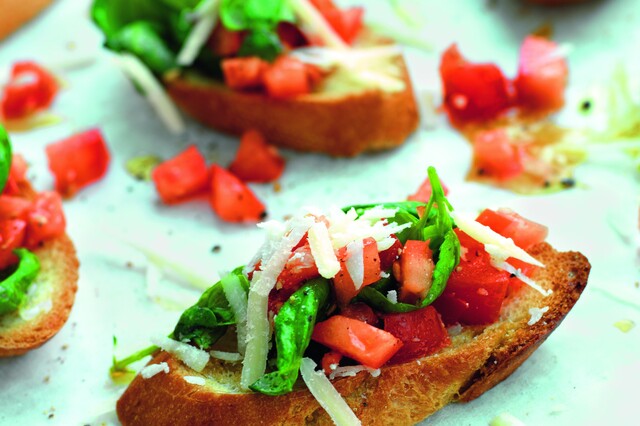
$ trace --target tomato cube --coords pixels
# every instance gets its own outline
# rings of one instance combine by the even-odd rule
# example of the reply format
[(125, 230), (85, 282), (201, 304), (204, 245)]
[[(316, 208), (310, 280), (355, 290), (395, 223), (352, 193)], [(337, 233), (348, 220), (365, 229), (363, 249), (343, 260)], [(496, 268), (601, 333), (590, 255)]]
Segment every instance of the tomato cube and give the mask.
[(521, 46), (518, 73), (514, 83), (517, 94), (517, 104), (522, 108), (535, 111), (549, 112), (560, 109), (564, 103), (564, 91), (566, 87), (568, 78), (568, 68), (566, 60), (559, 52), (558, 45), (554, 42), (538, 36), (531, 35), (526, 38)]
[(334, 351), (329, 351), (322, 356), (321, 365), (326, 375), (330, 375), (333, 370), (338, 366), (343, 356), (339, 353)]
[(0, 195), (0, 220), (9, 219), (22, 219), (26, 218), (27, 213), (32, 204), (31, 201), (21, 197), (2, 194), (4, 195)]
[(23, 156), (19, 154), (13, 154), (8, 178), (2, 193), (8, 195), (17, 195), (21, 193), (20, 185), (27, 182), (26, 172), (27, 173), (28, 166)]
[(242, 45), (245, 35), (245, 33), (241, 31), (232, 31), (226, 28), (222, 24), (218, 24), (214, 29), (208, 41), (208, 45), (216, 56), (221, 57), (228, 57), (236, 55)]
[(22, 247), (25, 239), (26, 231), (26, 222), (20, 219), (0, 220), (0, 269), (3, 269), (17, 262), (17, 256), (13, 255), (13, 250)]
[(63, 197), (71, 197), (79, 190), (101, 179), (107, 172), (110, 161), (110, 153), (99, 129), (92, 129), (76, 134), (63, 140), (47, 145), (46, 151), (49, 167), (55, 177), (55, 188)]
[(25, 246), (30, 249), (39, 247), (45, 241), (59, 236), (64, 234), (66, 226), (66, 222), (63, 210), (61, 197), (57, 192), (45, 191), (37, 194), (29, 211), (27, 217), (26, 241)]
[(448, 334), (439, 314), (433, 306), (428, 306), (411, 312), (386, 314), (383, 318), (385, 330), (392, 334), (403, 342), (403, 346), (391, 359), (388, 363), (400, 363), (414, 360), (432, 354), (451, 343)]
[(511, 101), (509, 82), (499, 68), (493, 64), (477, 64), (469, 63), (460, 53), (455, 43), (445, 51), (441, 59), (440, 70), (444, 94), (444, 105), (451, 121), (455, 126), (474, 121), (490, 120), (496, 118), (510, 107)]
[(335, 315), (325, 321), (317, 323), (312, 334), (312, 340), (322, 344), (339, 353), (353, 359), (370, 368), (381, 368), (403, 345), (402, 341), (390, 333), (360, 321), (339, 315)]
[(499, 128), (479, 132), (473, 139), (474, 164), (479, 174), (495, 178), (499, 180), (508, 180), (516, 177), (523, 173), (526, 154), (523, 147), (513, 144), (505, 129)]
[(52, 103), (59, 89), (56, 78), (49, 72), (39, 65), (31, 61), (21, 61), (14, 64), (12, 68), (10, 80), (5, 86), (0, 101), (0, 109), (1, 115), (8, 119), (18, 119), (23, 118), (33, 113), (46, 108)]
[(510, 209), (499, 209), (495, 211), (490, 209), (486, 209), (477, 217), (476, 221), (484, 225), (489, 227), (494, 231), (503, 236), (512, 239), (516, 245), (525, 250), (527, 250), (534, 245), (544, 241), (548, 234), (548, 227), (525, 218)]
[(400, 277), (397, 277), (401, 283), (399, 298), (402, 302), (413, 304), (423, 299), (426, 295), (432, 283), (432, 277), (435, 266), (432, 258), (433, 254), (427, 241), (409, 240), (405, 244), (399, 261), (400, 267)]
[(371, 307), (364, 303), (353, 303), (342, 307), (340, 310), (340, 315), (361, 321), (370, 325), (377, 326), (379, 322), (379, 318)]
[(339, 305), (346, 305), (356, 296), (361, 288), (376, 282), (380, 279), (380, 258), (377, 249), (377, 242), (372, 238), (363, 239), (363, 281), (361, 286), (357, 290), (346, 266), (347, 257), (346, 250), (340, 259), (340, 270), (333, 279), (334, 287)]
[(196, 146), (192, 145), (178, 155), (162, 163), (155, 167), (152, 173), (152, 179), (162, 202), (166, 204), (171, 204), (183, 201), (189, 197), (205, 191), (209, 183), (209, 173), (205, 159)]
[(209, 200), (212, 208), (222, 220), (230, 222), (256, 222), (262, 219), (266, 216), (266, 211), (264, 205), (246, 185), (234, 175), (225, 169), (219, 166), (214, 164), (211, 169), (211, 173), (210, 196)]
[(258, 132), (254, 130), (248, 130), (242, 135), (236, 157), (228, 168), (232, 173), (245, 182), (261, 182), (263, 183), (275, 181), (282, 175), (285, 167), (285, 161), (280, 155), (276, 147), (268, 144), (262, 135)]
[(280, 56), (277, 60), (266, 69), (263, 74), (263, 82), (268, 95), (275, 98), (289, 98), (305, 94), (310, 93), (311, 89), (311, 82), (309, 77), (307, 68), (304, 63), (292, 57), (284, 56)]
[(224, 59), (221, 64), (225, 83), (228, 87), (235, 90), (239, 90), (260, 88), (262, 85), (264, 71), (268, 68), (269, 64), (258, 57), (240, 57), (234, 58)]

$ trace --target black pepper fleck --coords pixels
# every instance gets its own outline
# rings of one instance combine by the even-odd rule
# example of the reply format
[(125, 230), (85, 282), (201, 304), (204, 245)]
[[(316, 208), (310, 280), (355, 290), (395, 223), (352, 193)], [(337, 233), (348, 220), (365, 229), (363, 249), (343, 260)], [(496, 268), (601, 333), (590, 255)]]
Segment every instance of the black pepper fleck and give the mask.
[(217, 244), (213, 246), (211, 250), (214, 253), (219, 253), (221, 250), (221, 246)]

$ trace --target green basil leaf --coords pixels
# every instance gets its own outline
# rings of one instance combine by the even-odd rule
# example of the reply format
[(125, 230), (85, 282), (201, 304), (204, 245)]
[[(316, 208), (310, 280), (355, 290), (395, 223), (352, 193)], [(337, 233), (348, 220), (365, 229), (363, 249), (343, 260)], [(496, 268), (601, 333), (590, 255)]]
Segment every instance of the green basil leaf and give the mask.
[(19, 258), (18, 265), (14, 272), (2, 281), (0, 283), (0, 315), (16, 311), (25, 300), (27, 291), (29, 287), (34, 281), (40, 270), (40, 264), (36, 255), (25, 248), (20, 248), (13, 251)]
[(238, 52), (238, 56), (256, 56), (270, 62), (274, 61), (283, 50), (283, 46), (277, 33), (265, 27), (262, 27), (251, 30), (244, 38), (242, 44)]
[(157, 74), (163, 74), (172, 69), (177, 67), (175, 56), (158, 32), (157, 26), (145, 21), (137, 21), (125, 26), (106, 41), (106, 46), (111, 49), (117, 52), (127, 52), (131, 53), (137, 57), (151, 70)]

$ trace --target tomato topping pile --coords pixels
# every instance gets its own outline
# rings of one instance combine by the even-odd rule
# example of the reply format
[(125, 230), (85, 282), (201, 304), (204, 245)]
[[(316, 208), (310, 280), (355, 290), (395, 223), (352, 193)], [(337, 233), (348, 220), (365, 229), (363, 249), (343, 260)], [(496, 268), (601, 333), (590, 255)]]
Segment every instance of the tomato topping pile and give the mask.
[(257, 131), (248, 131), (242, 136), (239, 150), (228, 170), (216, 164), (208, 166), (205, 159), (196, 146), (192, 145), (176, 156), (157, 165), (152, 173), (152, 179), (162, 202), (166, 204), (181, 203), (199, 195), (208, 195), (210, 206), (220, 219), (230, 222), (256, 222), (263, 219), (266, 214), (265, 206), (243, 181), (268, 182), (275, 180), (283, 173), (284, 161), (279, 155), (276, 149), (267, 143)]
[(76, 134), (65, 139), (48, 145), (46, 151), (49, 167), (55, 178), (55, 189), (64, 197), (72, 197), (79, 190), (101, 179), (107, 172), (110, 161), (110, 152), (99, 129), (91, 129), (80, 133)]
[(515, 177), (523, 173), (526, 156), (525, 148), (513, 143), (506, 130), (502, 128), (486, 130), (478, 132), (473, 138), (474, 165), (480, 175), (492, 177), (498, 180), (507, 180)]
[(32, 198), (24, 198), (21, 188), (28, 183), (26, 176), (26, 163), (20, 155), (14, 154), (7, 184), (0, 196), (0, 269), (3, 269), (17, 262), (17, 258), (13, 253), (14, 249), (22, 247), (32, 250), (38, 248), (46, 241), (64, 234), (66, 226), (61, 197), (57, 192), (47, 191), (38, 193)]
[(512, 82), (507, 78), (497, 65), (489, 63), (478, 64), (467, 61), (461, 54), (454, 43), (441, 56), (440, 71), (444, 95), (444, 107), (452, 123), (457, 127), (469, 123), (493, 120), (507, 112), (512, 106), (528, 113), (547, 114), (562, 107), (564, 102), (564, 92), (567, 82), (568, 69), (566, 59), (560, 54), (556, 43), (537, 36), (528, 36), (522, 44), (517, 77)]
[(0, 100), (0, 113), (5, 119), (10, 120), (21, 119), (39, 111), (46, 109), (51, 105), (59, 89), (59, 86), (55, 77), (48, 71), (33, 61), (21, 61), (14, 64), (12, 68), (9, 82), (5, 85)]

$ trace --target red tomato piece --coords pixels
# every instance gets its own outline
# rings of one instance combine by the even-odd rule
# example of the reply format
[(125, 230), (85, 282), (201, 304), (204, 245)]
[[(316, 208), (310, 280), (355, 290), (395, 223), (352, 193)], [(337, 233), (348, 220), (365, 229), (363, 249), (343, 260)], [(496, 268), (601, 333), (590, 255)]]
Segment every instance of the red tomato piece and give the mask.
[(395, 241), (391, 247), (379, 253), (380, 261), (380, 265), (381, 271), (389, 271), (392, 267), (395, 261), (399, 258), (402, 248), (402, 244), (395, 235), (392, 235)]
[(379, 318), (371, 307), (364, 303), (353, 303), (342, 307), (340, 311), (340, 315), (361, 321), (370, 325), (377, 326), (379, 322)]
[(564, 103), (564, 91), (566, 87), (568, 78), (568, 67), (565, 57), (559, 54), (558, 45), (554, 42), (538, 36), (531, 35), (526, 38), (521, 46), (518, 73), (514, 83), (517, 94), (517, 102), (519, 106), (526, 109), (547, 112), (560, 109)]
[(46, 146), (46, 151), (49, 167), (55, 177), (55, 188), (63, 197), (71, 197), (79, 190), (101, 179), (107, 172), (110, 161), (110, 154), (107, 146), (99, 129), (91, 129)]
[(12, 68), (10, 80), (5, 86), (0, 102), (0, 109), (3, 116), (7, 119), (20, 119), (40, 110), (45, 109), (52, 103), (59, 89), (58, 84), (55, 77), (39, 65), (31, 61), (21, 61), (14, 64)]
[(411, 312), (387, 314), (383, 317), (384, 325), (384, 329), (398, 338), (403, 342), (403, 346), (391, 359), (388, 363), (401, 363), (417, 359), (434, 353), (450, 344), (448, 333), (443, 323), (439, 314), (433, 306), (429, 306)]
[[(407, 200), (412, 201), (417, 201), (427, 203), (432, 195), (432, 189), (430, 181), (428, 176), (422, 183), (416, 192), (408, 197)], [(449, 193), (448, 188), (441, 182), (442, 186), (445, 196)]]
[(283, 270), (278, 277), (277, 282), (277, 286), (286, 289), (292, 289), (291, 293), (299, 288), (304, 282), (320, 276), (308, 242), (306, 244), (294, 250)]
[[(380, 258), (377, 249), (377, 242), (372, 238), (363, 239), (364, 275), (363, 282), (360, 288), (372, 284), (380, 279)], [(339, 256), (340, 264), (340, 270), (337, 275), (333, 278), (334, 287), (339, 305), (346, 305), (356, 296), (360, 289), (355, 289), (355, 285), (346, 267), (346, 250), (343, 255)]]
[(475, 159), (475, 164), (480, 174), (487, 176), (493, 177), (499, 180), (509, 180), (523, 173), (526, 154), (523, 147), (520, 147), (513, 144), (505, 129), (500, 128), (496, 129), (482, 131), (475, 135), (473, 142), (473, 147)]
[(283, 21), (278, 23), (277, 29), (277, 33), (281, 42), (285, 46), (289, 49), (293, 49), (298, 48), (309, 45), (309, 41), (306, 35), (301, 31), (299, 27), (294, 24), (290, 22)]
[(280, 56), (276, 61), (269, 66), (263, 73), (263, 80), (264, 86), (268, 95), (275, 98), (289, 98), (310, 93), (312, 87), (306, 65), (299, 60), (286, 56)]
[(240, 57), (234, 58), (224, 59), (221, 64), (225, 83), (228, 87), (235, 90), (239, 90), (261, 88), (263, 81), (263, 74), (269, 66), (267, 62), (257, 57)]
[(0, 269), (3, 269), (17, 262), (17, 256), (13, 255), (13, 250), (22, 247), (25, 239), (26, 231), (26, 222), (20, 219), (0, 220)]
[(472, 325), (491, 324), (499, 318), (501, 308), (510, 280), (510, 274), (495, 268), (491, 265), (490, 258), (483, 245), (457, 229), (455, 231), (459, 239), (464, 252), (459, 265), (452, 273), (443, 294), (434, 302), (434, 306), (442, 316), (445, 325), (458, 323)]
[(326, 375), (330, 375), (339, 364), (343, 356), (339, 353), (334, 351), (329, 351), (322, 356), (321, 365)]
[(414, 304), (425, 297), (431, 285), (433, 272), (435, 265), (432, 258), (433, 254), (427, 241), (407, 240), (399, 260), (400, 270), (400, 277), (397, 277), (401, 283), (399, 296), (399, 300), (406, 303)]
[(229, 222), (256, 222), (262, 219), (266, 216), (266, 211), (264, 205), (246, 185), (241, 180), (225, 169), (219, 166), (214, 164), (211, 169), (211, 182), (210, 203), (212, 208), (222, 220)]
[(268, 144), (263, 136), (258, 131), (252, 130), (245, 131), (241, 138), (239, 147), (235, 158), (228, 169), (239, 178), (246, 182), (258, 182), (265, 183), (277, 180), (283, 173), (285, 166), (285, 161), (280, 155), (276, 147)]
[(443, 54), (440, 65), (440, 73), (443, 85), (444, 97), (444, 105), (451, 121), (456, 125), (472, 121), (489, 120), (494, 119), (511, 106), (511, 97), (509, 91), (509, 82), (499, 68), (494, 64), (476, 64), (470, 63), (462, 57), (455, 44), (447, 49)]
[(221, 24), (216, 26), (209, 39), (208, 44), (215, 56), (226, 57), (236, 55), (242, 44), (246, 33), (242, 31), (232, 31), (226, 28)]
[(322, 344), (333, 350), (353, 359), (370, 368), (381, 368), (403, 345), (402, 341), (390, 333), (360, 321), (339, 315), (335, 315), (325, 321), (317, 323), (312, 334), (312, 340)]
[(25, 243), (26, 247), (31, 249), (40, 246), (45, 241), (59, 236), (65, 233), (66, 222), (63, 210), (61, 197), (58, 192), (48, 191), (44, 191), (37, 194), (29, 211), (27, 217), (26, 241)]
[(200, 152), (196, 146), (192, 145), (176, 156), (163, 162), (154, 168), (151, 176), (161, 200), (166, 204), (173, 204), (184, 200), (205, 190), (209, 183), (209, 173), (204, 156)]
[(505, 237), (512, 239), (516, 245), (525, 250), (527, 250), (534, 245), (544, 241), (548, 234), (548, 227), (525, 218), (510, 209), (499, 209), (495, 211), (490, 209), (485, 209), (478, 217), (476, 221), (490, 228), (497, 233)]
[(26, 218), (27, 213), (33, 203), (25, 198), (9, 195), (4, 195), (0, 195), (0, 220), (11, 219), (22, 219)]
[(19, 154), (13, 154), (9, 174), (3, 193), (9, 195), (15, 195), (21, 193), (20, 185), (28, 181), (26, 175), (28, 168), (28, 166), (23, 156)]
[(363, 21), (364, 9), (361, 7), (354, 7), (342, 10), (335, 5), (332, 0), (311, 0), (311, 2), (322, 15), (335, 32), (346, 42), (351, 44), (356, 38), (363, 26)]

